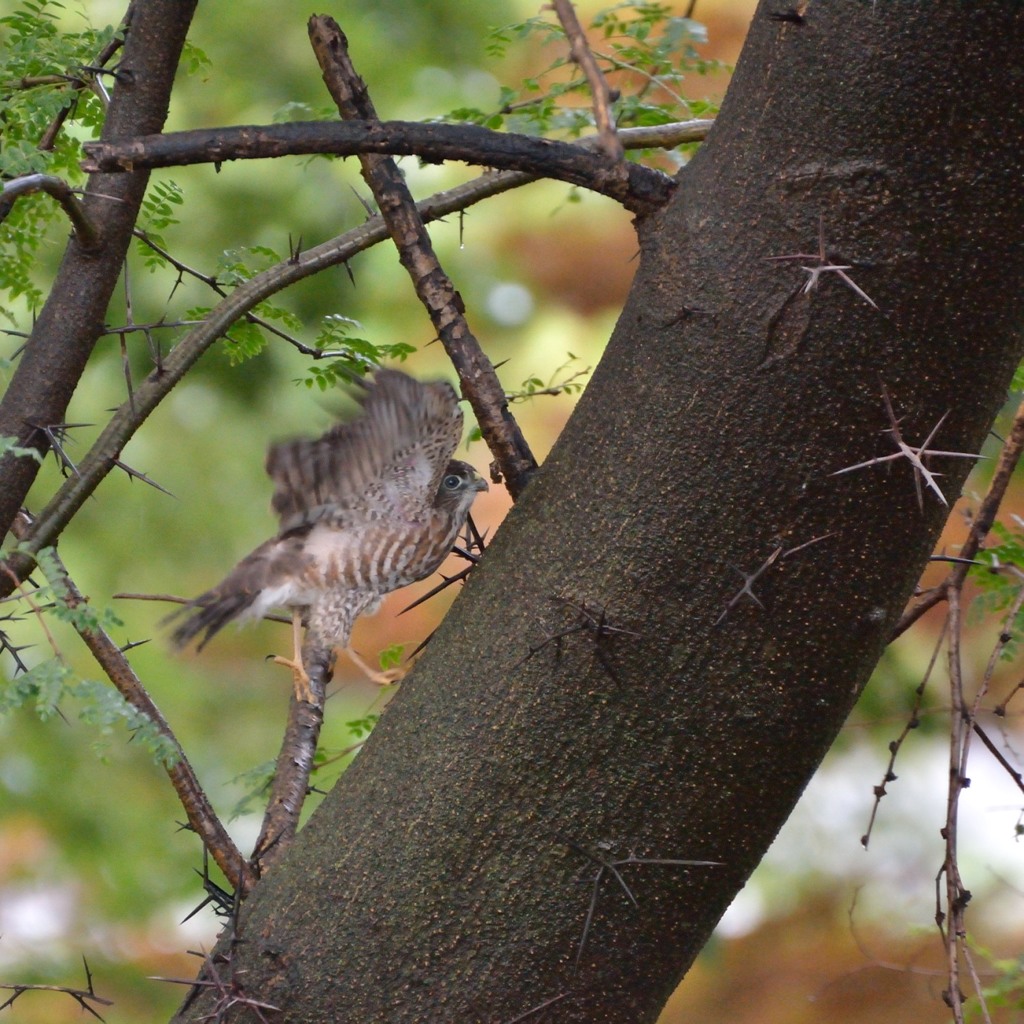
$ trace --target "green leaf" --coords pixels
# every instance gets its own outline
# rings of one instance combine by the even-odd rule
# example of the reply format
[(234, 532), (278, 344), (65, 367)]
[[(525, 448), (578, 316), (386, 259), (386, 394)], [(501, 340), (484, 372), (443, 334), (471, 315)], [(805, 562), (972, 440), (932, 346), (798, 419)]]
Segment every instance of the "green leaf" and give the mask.
[(16, 437), (0, 436), (0, 456), (9, 454), (17, 458), (28, 457), (41, 464), (43, 460), (43, 456), (37, 449), (33, 448), (20, 446)]
[(369, 735), (379, 720), (379, 714), (368, 714), (362, 718), (345, 722), (346, 726), (356, 739), (362, 739)]
[(405, 645), (401, 644), (393, 644), (383, 649), (379, 654), (379, 662), (381, 669), (386, 671), (397, 668), (400, 666), (404, 656)]

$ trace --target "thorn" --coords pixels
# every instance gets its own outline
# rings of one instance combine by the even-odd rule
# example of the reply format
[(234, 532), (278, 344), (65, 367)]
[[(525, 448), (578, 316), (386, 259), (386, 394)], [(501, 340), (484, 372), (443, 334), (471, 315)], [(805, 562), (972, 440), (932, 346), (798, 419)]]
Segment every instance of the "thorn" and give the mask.
[(128, 475), (130, 479), (137, 479), (153, 487), (159, 491), (171, 497), (175, 497), (171, 492), (154, 481), (145, 474), (139, 471), (135, 470), (119, 459), (115, 458), (112, 461), (114, 465), (121, 469)]

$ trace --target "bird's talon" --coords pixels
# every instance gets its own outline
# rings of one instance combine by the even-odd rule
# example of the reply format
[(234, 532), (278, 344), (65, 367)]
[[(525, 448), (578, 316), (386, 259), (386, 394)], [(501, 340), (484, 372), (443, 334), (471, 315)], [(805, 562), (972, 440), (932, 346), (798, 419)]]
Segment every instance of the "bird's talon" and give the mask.
[(389, 686), (401, 681), (408, 672), (408, 668), (396, 668), (388, 670), (374, 669), (368, 664), (351, 648), (346, 648), (346, 652), (351, 660), (364, 674), (372, 682), (382, 687)]
[(318, 704), (310, 684), (310, 678), (301, 661), (286, 658), (282, 656), (273, 656), (272, 661), (276, 664), (291, 668), (293, 676), (293, 686), (296, 699), (314, 705)]

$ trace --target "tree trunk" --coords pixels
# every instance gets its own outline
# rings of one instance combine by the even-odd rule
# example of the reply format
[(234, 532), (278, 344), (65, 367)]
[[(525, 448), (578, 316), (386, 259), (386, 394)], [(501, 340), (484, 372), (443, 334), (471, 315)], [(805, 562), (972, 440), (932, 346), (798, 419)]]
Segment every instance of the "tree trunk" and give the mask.
[[(896, 451), (883, 395), (889, 396), (905, 442), (917, 448), (944, 416), (934, 448), (977, 452), (1022, 354), (1024, 236), (1024, 7), (1004, 0), (965, 13), (960, 3), (762, 2), (719, 121), (663, 214), (639, 225), (642, 259), (631, 295), (600, 366), (554, 451), (506, 522), (446, 621), (353, 766), (304, 828), (289, 856), (249, 896), (221, 978), (234, 977), (244, 997), (275, 1004), (286, 1022), (651, 1022), (790, 813), (871, 672), (930, 552), (948, 510), (902, 459), (835, 477), (836, 470)], [(956, 499), (970, 460), (933, 459), (945, 497)], [(197, 1021), (219, 998), (207, 988), (178, 1018)], [(718, 867), (653, 861), (719, 860)]]
[[(100, 234), (99, 250), (87, 253), (73, 237), (69, 242), (57, 276), (0, 404), (0, 436), (14, 437), (22, 447), (36, 447), (44, 456), (49, 448), (41, 428), (60, 424), (103, 327), (109, 303), (121, 271), (149, 178), (149, 171), (91, 175), (82, 205)], [(126, 33), (123, 54), (117, 65), (116, 82), (101, 136), (103, 142), (162, 130), (175, 74), (197, 0), (149, 0), (136, 6)], [(35, 459), (7, 454), (0, 456), (0, 537), (5, 536), (40, 469)]]

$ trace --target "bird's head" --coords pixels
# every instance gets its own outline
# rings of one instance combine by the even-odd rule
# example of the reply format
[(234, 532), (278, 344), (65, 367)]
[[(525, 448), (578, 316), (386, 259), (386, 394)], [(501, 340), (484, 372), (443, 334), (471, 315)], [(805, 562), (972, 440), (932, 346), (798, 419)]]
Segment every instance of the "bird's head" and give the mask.
[(441, 479), (435, 502), (435, 507), (452, 509), (458, 514), (467, 512), (477, 493), (489, 489), (488, 484), (472, 466), (465, 462), (457, 460), (450, 460)]

